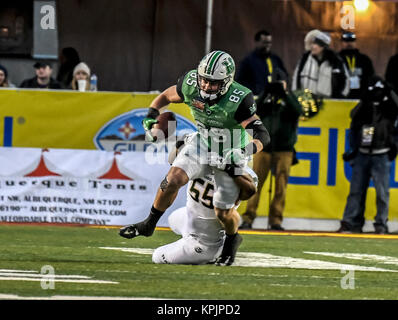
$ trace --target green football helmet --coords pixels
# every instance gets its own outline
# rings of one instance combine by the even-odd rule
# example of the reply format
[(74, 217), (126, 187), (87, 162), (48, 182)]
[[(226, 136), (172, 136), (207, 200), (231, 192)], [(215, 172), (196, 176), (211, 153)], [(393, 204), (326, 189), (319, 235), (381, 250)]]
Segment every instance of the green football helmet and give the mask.
[[(208, 54), (201, 60), (197, 69), (198, 80), (197, 83), (201, 97), (206, 100), (213, 100), (218, 98), (226, 93), (234, 80), (235, 68), (235, 63), (232, 57), (228, 53), (216, 50), (218, 51), (213, 51)], [(211, 90), (204, 90), (203, 85), (204, 81), (213, 85), (218, 84), (217, 89)]]

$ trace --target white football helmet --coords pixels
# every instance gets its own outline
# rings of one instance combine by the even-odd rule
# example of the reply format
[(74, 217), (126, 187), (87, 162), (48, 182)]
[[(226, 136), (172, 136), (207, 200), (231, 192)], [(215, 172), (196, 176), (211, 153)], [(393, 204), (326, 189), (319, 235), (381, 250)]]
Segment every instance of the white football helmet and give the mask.
[[(222, 51), (217, 50), (209, 53), (201, 60), (197, 69), (198, 79), (197, 83), (200, 93), (201, 97), (206, 100), (212, 100), (216, 99), (225, 94), (228, 90), (234, 79), (235, 69), (235, 63), (233, 59), (229, 54)], [(202, 83), (204, 79), (212, 84), (218, 84), (217, 89), (212, 91), (208, 90), (207, 91), (203, 90)]]

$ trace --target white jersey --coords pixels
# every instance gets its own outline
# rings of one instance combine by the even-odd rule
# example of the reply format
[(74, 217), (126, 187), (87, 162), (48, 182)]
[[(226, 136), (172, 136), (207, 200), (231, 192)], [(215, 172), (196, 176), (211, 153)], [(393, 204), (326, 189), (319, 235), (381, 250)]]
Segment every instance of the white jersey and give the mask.
[(185, 232), (193, 236), (197, 237), (200, 242), (207, 245), (219, 245), (223, 242), (223, 238), (225, 234), (223, 227), (221, 223), (215, 214), (213, 203), (213, 195), (215, 187), (214, 175), (208, 175), (206, 176), (189, 181), (187, 192), (187, 202), (186, 206), (187, 216), (188, 217)]
[[(168, 218), (170, 227), (176, 234), (182, 235), (182, 238), (172, 243), (160, 247), (155, 250), (151, 260), (155, 263), (186, 264), (203, 264), (214, 260), (220, 256), (224, 244), (225, 232), (221, 223), (218, 219), (215, 214), (213, 203), (213, 194), (215, 187), (215, 180), (213, 175), (207, 175), (190, 181), (189, 182), (187, 192), (187, 202), (186, 206), (174, 211)], [(247, 167), (247, 171), (253, 178), (256, 185), (257, 183), (257, 177), (251, 169)]]
[(168, 219), (170, 227), (175, 233), (181, 235), (182, 238), (172, 243), (160, 247), (155, 250), (152, 256), (152, 262), (157, 263), (186, 264), (202, 264), (214, 261), (221, 253), (224, 242), (225, 231), (216, 216), (213, 205), (214, 177), (211, 175), (189, 181), (187, 192), (187, 202), (186, 207), (179, 208), (171, 213)]

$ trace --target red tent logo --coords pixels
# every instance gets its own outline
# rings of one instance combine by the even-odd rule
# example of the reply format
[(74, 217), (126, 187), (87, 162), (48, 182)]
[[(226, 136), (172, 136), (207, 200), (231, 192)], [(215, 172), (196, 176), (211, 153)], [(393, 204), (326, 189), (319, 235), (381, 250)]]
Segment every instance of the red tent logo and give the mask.
[[(44, 152), (49, 152), (49, 149), (43, 149), (38, 166), (30, 173), (25, 175), (25, 177), (34, 177), (57, 176), (61, 176), (61, 175), (50, 170), (48, 168), (43, 155)], [(128, 180), (132, 181), (133, 179), (123, 174), (120, 170), (118, 166), (117, 161), (115, 156), (122, 153), (118, 152), (115, 152), (111, 168), (104, 174), (97, 179), (111, 179), (124, 180)]]
[(54, 172), (50, 171), (47, 167), (46, 162), (45, 164), (43, 153), (45, 152), (49, 152), (49, 150), (47, 149), (43, 149), (42, 152), (40, 159), (40, 161), (36, 169), (34, 170), (30, 173), (25, 175), (25, 177), (35, 177), (54, 176), (60, 176), (60, 175)]

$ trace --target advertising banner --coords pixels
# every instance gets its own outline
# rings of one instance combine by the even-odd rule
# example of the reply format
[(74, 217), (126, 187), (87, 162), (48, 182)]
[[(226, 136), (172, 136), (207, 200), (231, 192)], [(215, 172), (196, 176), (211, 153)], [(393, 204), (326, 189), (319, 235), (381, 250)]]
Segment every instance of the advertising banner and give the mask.
[[(62, 223), (106, 225), (125, 225), (140, 221), (146, 218), (150, 211), (156, 192), (161, 181), (170, 168), (166, 161), (159, 161), (151, 165), (143, 152), (125, 152), (127, 153), (91, 150), (18, 148), (8, 148), (0, 147), (0, 222)], [(168, 225), (167, 218), (172, 211), (185, 205), (186, 188), (183, 188), (172, 206), (160, 220), (159, 225)], [(167, 159), (165, 153), (162, 157)]]
[[(49, 148), (99, 150), (132, 154), (154, 149), (159, 152), (167, 152), (167, 146), (148, 143), (144, 141), (144, 132), (141, 123), (151, 102), (157, 94), (140, 94), (105, 92), (81, 92), (20, 90), (0, 90), (0, 144), (6, 147), (33, 148)], [(342, 155), (348, 147), (348, 130), (350, 122), (349, 114), (357, 101), (325, 100), (323, 107), (317, 115), (308, 120), (299, 122), (298, 137), (296, 147), (299, 163), (291, 168), (284, 217), (297, 218), (341, 219), (348, 194), (352, 171), (350, 165), (342, 160)], [(196, 130), (189, 108), (183, 104), (172, 104), (166, 108), (174, 112), (177, 118), (177, 136)], [(391, 167), (390, 186), (390, 201), (389, 220), (398, 219), (398, 176), (394, 160)], [(258, 216), (267, 216), (269, 203), (270, 183), (267, 179), (261, 194)], [(372, 221), (376, 213), (375, 189), (371, 186), (368, 191), (365, 218)], [(244, 213), (245, 201), (238, 210)], [(158, 176), (158, 182), (164, 177)]]
[[(357, 102), (353, 101), (326, 100), (323, 107), (318, 114), (308, 120), (299, 122), (298, 135), (298, 140), (295, 146), (299, 163), (291, 168), (288, 184), (284, 216), (294, 218), (342, 219), (351, 181), (352, 169), (348, 162), (344, 162), (342, 158), (343, 153), (350, 147), (348, 138), (350, 122), (350, 112)], [(398, 220), (398, 176), (396, 168), (396, 161), (392, 161), (390, 176), (390, 193), (389, 220)], [(371, 181), (371, 186), (368, 190), (366, 204), (365, 218), (373, 221), (376, 214), (376, 199), (375, 190)], [(269, 202), (270, 178), (264, 184), (261, 195), (258, 213), (260, 215), (268, 215)], [(244, 202), (239, 211), (243, 212), (245, 208)], [(270, 190), (274, 191), (274, 184)]]

